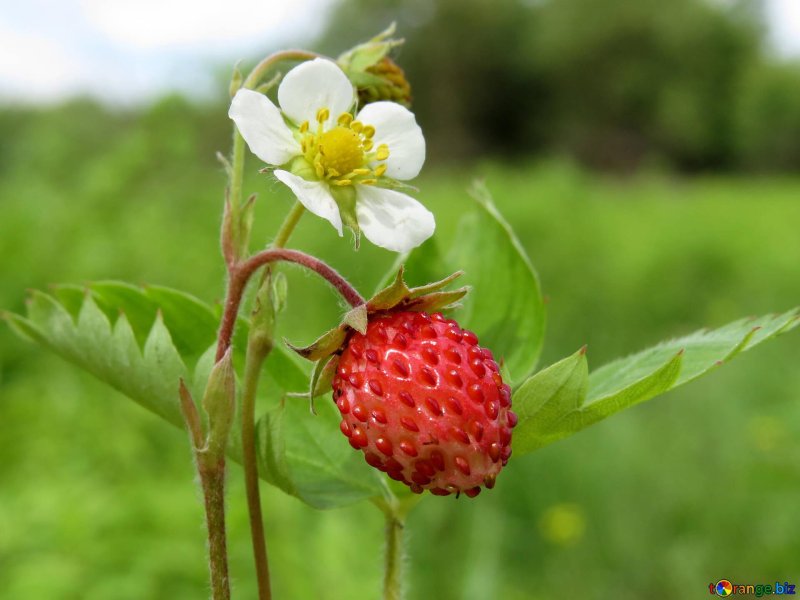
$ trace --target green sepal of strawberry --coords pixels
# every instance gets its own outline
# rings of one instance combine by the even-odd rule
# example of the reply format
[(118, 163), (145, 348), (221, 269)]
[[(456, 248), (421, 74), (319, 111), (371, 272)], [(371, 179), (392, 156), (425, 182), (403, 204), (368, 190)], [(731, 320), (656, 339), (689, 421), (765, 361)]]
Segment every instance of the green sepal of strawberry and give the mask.
[(368, 321), (374, 314), (400, 311), (423, 312), (434, 312), (456, 308), (458, 301), (468, 293), (470, 287), (466, 286), (453, 290), (443, 290), (464, 272), (459, 271), (439, 281), (410, 289), (404, 279), (404, 267), (401, 266), (393, 282), (365, 303), (353, 308), (344, 315), (341, 323), (321, 336), (309, 346), (303, 347), (296, 346), (284, 339), (288, 347), (304, 358), (317, 363), (312, 374), (309, 396), (313, 398), (330, 391), (330, 383), (335, 373), (339, 355), (353, 330), (365, 334)]

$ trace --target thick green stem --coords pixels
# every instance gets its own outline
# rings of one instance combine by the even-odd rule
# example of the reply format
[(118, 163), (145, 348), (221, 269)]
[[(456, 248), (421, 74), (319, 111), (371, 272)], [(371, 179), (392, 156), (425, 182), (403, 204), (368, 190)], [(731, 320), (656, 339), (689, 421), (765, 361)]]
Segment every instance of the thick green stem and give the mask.
[(396, 512), (386, 510), (385, 515), (385, 567), (384, 572), (383, 595), (384, 600), (400, 600), (402, 596), (403, 538), (404, 528), (404, 519)]
[(190, 435), (190, 442), (200, 480), (204, 500), (209, 548), (208, 546), (209, 568), (212, 592), (212, 600), (230, 600), (230, 593), (226, 540), (225, 512), (224, 499), (225, 465), (224, 455), (217, 457), (210, 456), (206, 446), (200, 418), (189, 390), (181, 379), (179, 389), (180, 407)]
[(230, 600), (230, 591), (226, 543), (225, 511), (224, 498), (225, 462), (223, 458), (211, 465), (204, 465), (202, 457), (198, 456), (198, 466), (204, 498), (209, 544), (209, 563), (212, 593), (212, 600)]

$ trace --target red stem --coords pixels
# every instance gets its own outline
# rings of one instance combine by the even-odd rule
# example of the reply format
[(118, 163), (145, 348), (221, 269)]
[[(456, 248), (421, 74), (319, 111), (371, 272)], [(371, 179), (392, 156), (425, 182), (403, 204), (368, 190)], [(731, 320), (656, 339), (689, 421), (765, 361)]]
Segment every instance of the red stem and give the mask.
[(252, 274), (259, 268), (269, 263), (280, 261), (295, 263), (315, 272), (328, 281), (343, 297), (353, 307), (363, 304), (367, 301), (339, 273), (322, 261), (314, 257), (299, 251), (278, 248), (263, 251), (236, 265), (230, 271), (230, 281), (218, 338), (216, 362), (222, 358), (230, 345), (234, 327), (239, 308), (245, 288)]

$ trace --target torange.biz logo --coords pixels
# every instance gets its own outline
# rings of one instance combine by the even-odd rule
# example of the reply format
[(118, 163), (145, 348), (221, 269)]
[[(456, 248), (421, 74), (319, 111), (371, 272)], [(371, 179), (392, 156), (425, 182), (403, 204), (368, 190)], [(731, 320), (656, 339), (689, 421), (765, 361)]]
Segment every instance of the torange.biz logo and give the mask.
[(709, 592), (713, 595), (721, 596), (740, 595), (752, 595), (759, 598), (766, 595), (795, 595), (795, 585), (787, 582), (777, 582), (773, 584), (736, 584), (726, 579), (722, 579), (715, 583), (709, 584)]

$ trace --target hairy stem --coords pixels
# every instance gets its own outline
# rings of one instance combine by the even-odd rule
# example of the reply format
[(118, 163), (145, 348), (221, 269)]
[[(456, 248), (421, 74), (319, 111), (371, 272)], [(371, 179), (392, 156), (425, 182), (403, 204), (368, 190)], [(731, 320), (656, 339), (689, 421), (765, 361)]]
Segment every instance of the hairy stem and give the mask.
[(214, 458), (208, 455), (200, 419), (196, 406), (185, 383), (181, 379), (179, 388), (180, 406), (190, 437), (190, 441), (203, 495), (208, 537), (208, 555), (212, 594), (212, 600), (230, 600), (226, 538), (224, 495), (225, 465), (224, 455)]
[(331, 267), (319, 259), (299, 251), (280, 248), (272, 248), (261, 252), (238, 264), (231, 270), (229, 286), (222, 320), (218, 337), (216, 360), (220, 360), (230, 345), (236, 318), (245, 288), (250, 278), (257, 269), (267, 264), (279, 261), (295, 263), (315, 272), (329, 282), (344, 298), (353, 307), (363, 304), (366, 300), (342, 276)]
[(402, 572), (404, 520), (400, 515), (393, 511), (386, 510), (385, 515), (385, 540), (386, 546), (385, 551), (383, 593), (384, 600), (400, 600), (402, 596)]
[(209, 541), (209, 560), (212, 594), (212, 600), (230, 600), (230, 593), (226, 541), (225, 513), (224, 498), (225, 463), (224, 457), (212, 464), (204, 464), (204, 457), (200, 456), (198, 451), (197, 463), (203, 492)]

